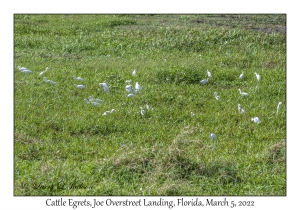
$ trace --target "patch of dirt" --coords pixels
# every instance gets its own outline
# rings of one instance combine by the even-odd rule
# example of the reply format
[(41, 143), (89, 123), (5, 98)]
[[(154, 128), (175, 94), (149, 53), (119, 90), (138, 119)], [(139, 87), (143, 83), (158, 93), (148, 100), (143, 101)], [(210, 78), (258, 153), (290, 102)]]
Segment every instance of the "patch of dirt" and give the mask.
[(280, 33), (286, 35), (286, 26), (278, 26), (280, 27), (272, 28), (248, 28), (251, 30), (258, 31), (264, 33), (270, 33), (268, 34), (275, 33)]

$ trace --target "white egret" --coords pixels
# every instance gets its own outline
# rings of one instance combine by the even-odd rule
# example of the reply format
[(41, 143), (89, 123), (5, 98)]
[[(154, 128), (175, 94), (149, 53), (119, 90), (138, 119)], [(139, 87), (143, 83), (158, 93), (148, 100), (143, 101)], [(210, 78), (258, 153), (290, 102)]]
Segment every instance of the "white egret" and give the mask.
[(200, 81), (200, 84), (204, 84), (203, 85), (208, 83), (208, 79), (209, 81), (208, 77), (207, 79), (204, 79)]
[(212, 133), (210, 133), (210, 139), (214, 140), (215, 138), (216, 140), (216, 134)]
[(217, 92), (214, 92), (214, 98), (215, 96), (216, 100), (219, 100), (221, 98), (219, 97)]
[(278, 114), (280, 107), (282, 104), (282, 102), (279, 102), (277, 108), (277, 114)]
[(126, 85), (126, 87), (125, 88), (128, 93), (133, 92), (133, 86), (131, 85)]
[(74, 84), (75, 87), (79, 89), (84, 89), (86, 87), (83, 85), (78, 85)]
[(243, 79), (244, 77), (244, 72), (242, 72), (242, 73), (239, 77), (239, 79)]
[(27, 74), (31, 73), (31, 70), (23, 70), (20, 72)]
[(141, 111), (141, 115), (145, 115), (146, 113), (146, 111), (141, 107), (140, 106)]
[(207, 73), (208, 77), (212, 77), (212, 76), (211, 72), (207, 70)]
[(142, 90), (142, 87), (138, 84), (140, 83), (136, 82), (135, 87), (136, 91), (138, 92)]
[(39, 77), (40, 76), (49, 70), (49, 67), (46, 67), (46, 70), (39, 73)]
[(241, 89), (238, 89), (240, 93), (241, 96), (248, 96), (248, 93), (242, 92)]
[(195, 113), (193, 112), (191, 112), (191, 117), (194, 117), (195, 115)]
[(256, 77), (258, 81), (262, 78), (261, 77), (256, 71), (255, 73)]
[(102, 115), (106, 116), (109, 115), (115, 111), (115, 109), (113, 109), (109, 111), (105, 111)]
[(25, 67), (18, 66), (19, 70), (24, 73), (29, 74), (27, 73), (31, 73), (31, 70), (30, 70)]
[(134, 69), (132, 73), (133, 76), (136, 76), (136, 69)]
[(79, 81), (83, 81), (84, 79), (80, 77), (73, 76), (74, 79)]
[(251, 118), (251, 122), (252, 121), (257, 124), (258, 124), (262, 121), (257, 117), (253, 117), (255, 118)]
[(134, 97), (135, 95), (131, 93), (126, 96), (128, 97)]
[(46, 83), (55, 84), (57, 83), (51, 80), (48, 80), (45, 76), (43, 79)]
[(107, 84), (105, 83), (99, 83), (99, 87), (100, 85), (103, 89), (103, 91), (109, 91), (109, 88)]
[(20, 71), (25, 70), (29, 70), (25, 67), (18, 66), (18, 67)]
[(238, 105), (238, 111), (242, 114), (246, 113), (245, 112), (245, 111), (242, 107), (241, 109), (241, 105), (239, 103)]

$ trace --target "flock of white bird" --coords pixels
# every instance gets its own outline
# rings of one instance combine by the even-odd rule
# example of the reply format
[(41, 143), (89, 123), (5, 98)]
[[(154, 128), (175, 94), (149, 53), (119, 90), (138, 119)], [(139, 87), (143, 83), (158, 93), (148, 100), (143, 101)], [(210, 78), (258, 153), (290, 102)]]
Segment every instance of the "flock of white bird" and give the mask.
[[(207, 69), (207, 74), (208, 78), (206, 79), (201, 80), (200, 83), (202, 85), (204, 85), (208, 83), (210, 78), (212, 77), (212, 73), (208, 70)], [(258, 116), (251, 118), (251, 122), (252, 121), (257, 124), (258, 124), (262, 121), (261, 120)], [(242, 105), (238, 104), (238, 112), (242, 114), (244, 114), (247, 112), (240, 106)], [(238, 89), (239, 92), (242, 97), (247, 97), (248, 95), (248, 93), (244, 92), (240, 89)], [(261, 80), (261, 76), (256, 72), (255, 71), (255, 75), (258, 82)], [(239, 77), (240, 80), (244, 79), (246, 73), (242, 72)], [(212, 133), (210, 133), (210, 137), (211, 139), (215, 139), (217, 138), (216, 134)], [(220, 98), (217, 92), (214, 92), (214, 96), (216, 100), (219, 100)], [(277, 115), (282, 104), (282, 102), (279, 102), (277, 108)], [(192, 117), (196, 115), (195, 114), (194, 112), (191, 112), (191, 115)]]
[[(132, 80), (126, 80), (126, 84), (125, 89), (128, 94), (127, 97), (134, 97), (136, 93), (140, 93), (142, 91), (142, 87), (137, 81), (134, 87), (130, 84)], [(95, 106), (98, 106), (101, 102), (102, 104), (103, 100), (96, 98), (95, 99), (91, 96), (87, 97), (89, 98), (83, 100), (88, 104), (91, 104)], [(207, 74), (208, 78), (200, 81), (200, 84), (203, 85), (207, 84), (212, 76), (211, 72), (207, 70)], [(32, 71), (27, 68), (19, 66), (18, 65), (19, 70), (23, 73), (28, 74), (32, 72)], [(104, 83), (99, 83), (99, 85), (103, 90), (105, 92), (109, 91), (109, 87), (106, 83), (102, 82)], [(146, 113), (146, 110), (150, 110), (150, 106), (147, 104), (145, 109), (141, 108), (140, 106), (141, 111), (140, 112), (143, 117)], [(256, 116), (250, 119), (255, 123), (258, 124), (261, 122), (260, 118)], [(238, 112), (245, 115), (246, 111), (240, 106), (242, 105), (238, 104)], [(45, 77), (42, 79), (47, 83), (48, 83), (55, 86), (56, 82), (49, 80)], [(112, 114), (116, 110), (114, 109), (110, 109), (112, 110), (105, 111), (103, 114), (104, 116)], [(74, 84), (75, 87), (79, 89), (84, 89), (86, 85), (78, 84)], [(245, 97), (249, 94), (241, 91), (243, 90), (239, 89), (238, 89), (239, 92), (242, 97)], [(209, 134), (210, 139), (215, 139), (217, 138), (216, 134), (212, 133)], [(257, 81), (261, 81), (261, 77), (256, 71), (255, 74)], [(44, 71), (40, 72), (39, 75), (40, 76), (46, 73), (49, 69), (49, 67), (47, 67)], [(78, 81), (83, 81), (84, 79), (80, 77), (73, 76), (74, 79)], [(214, 92), (214, 96), (216, 100), (220, 99), (217, 92)], [(282, 102), (279, 102), (277, 108), (277, 115), (282, 104)], [(239, 78), (241, 81), (245, 76), (244, 72), (243, 71)], [(132, 76), (137, 76), (137, 72), (135, 68), (132, 73)], [(196, 113), (192, 112), (191, 111), (191, 116), (194, 117)]]

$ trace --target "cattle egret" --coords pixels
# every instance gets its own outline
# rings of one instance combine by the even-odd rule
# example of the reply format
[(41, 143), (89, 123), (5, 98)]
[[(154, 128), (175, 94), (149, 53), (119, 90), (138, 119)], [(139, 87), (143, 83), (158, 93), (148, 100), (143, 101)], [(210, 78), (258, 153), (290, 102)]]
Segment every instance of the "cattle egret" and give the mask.
[(277, 114), (278, 114), (280, 107), (282, 104), (282, 102), (279, 102), (277, 108)]
[(115, 109), (113, 109), (109, 111), (105, 111), (102, 115), (106, 116), (109, 115), (115, 111)]
[(238, 89), (240, 93), (241, 96), (248, 96), (248, 93), (242, 92), (241, 89)]
[(105, 83), (99, 83), (99, 87), (100, 85), (103, 89), (103, 91), (109, 91), (109, 88), (107, 84)]
[(133, 76), (136, 76), (136, 69), (134, 69), (132, 73)]
[(200, 81), (200, 84), (204, 84), (203, 85), (208, 83), (208, 79), (204, 79)]
[(130, 93), (131, 92), (133, 92), (133, 88), (132, 85), (126, 85), (125, 90), (126, 88), (126, 91)]
[(216, 134), (212, 133), (210, 133), (210, 139), (214, 140), (215, 138), (216, 140)]
[(241, 108), (241, 106), (242, 105), (238, 104), (238, 111), (242, 114), (246, 113), (245, 112), (245, 110)]
[(146, 111), (141, 107), (140, 106), (141, 111), (141, 115), (145, 115), (146, 113)]
[(45, 71), (40, 72), (39, 75), (40, 76), (49, 70), (49, 67), (47, 67)]
[(207, 69), (207, 73), (208, 77), (212, 77), (211, 71), (210, 73)]
[(45, 76), (43, 79), (46, 83), (55, 84), (57, 83), (51, 80), (48, 80)]
[(20, 72), (27, 74), (31, 73), (31, 71), (29, 70), (23, 70)]
[(242, 73), (239, 77), (239, 79), (243, 79), (244, 77), (244, 72), (242, 72)]
[(259, 81), (261, 77), (256, 71), (255, 73), (256, 77), (258, 81)]
[(214, 92), (214, 97), (217, 99), (215, 100), (219, 100), (220, 99), (217, 92)]
[(126, 96), (128, 97), (134, 97), (135, 95), (131, 93)]
[(27, 73), (25, 74), (31, 73), (31, 70), (27, 69), (26, 67), (22, 67), (18, 66), (19, 70), (24, 73)]
[(195, 115), (195, 113), (193, 112), (191, 112), (191, 117), (194, 117)]
[(251, 118), (251, 122), (252, 121), (257, 124), (261, 122), (261, 120), (257, 117), (253, 117), (255, 118)]
[(136, 82), (135, 88), (137, 92), (141, 91), (142, 89), (142, 87), (138, 84), (140, 83)]
[(74, 79), (79, 81), (83, 81), (84, 79), (80, 77), (73, 76)]
[(83, 85), (78, 85), (74, 84), (75, 87), (79, 89), (84, 89), (86, 87)]
[(18, 66), (18, 67), (20, 71), (28, 69), (25, 67)]

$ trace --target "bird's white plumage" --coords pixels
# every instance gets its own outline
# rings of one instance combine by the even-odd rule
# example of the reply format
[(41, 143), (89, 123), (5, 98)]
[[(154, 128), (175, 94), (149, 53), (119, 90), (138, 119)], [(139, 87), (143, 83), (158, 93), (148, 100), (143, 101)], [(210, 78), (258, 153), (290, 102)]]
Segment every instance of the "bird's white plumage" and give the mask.
[(244, 73), (243, 71), (241, 75), (240, 73), (239, 79), (243, 79), (244, 77)]
[(114, 109), (113, 109), (109, 111), (105, 111), (102, 115), (106, 116), (111, 114), (116, 110)]
[(219, 97), (217, 92), (214, 92), (214, 96), (216, 100), (219, 100), (221, 98)]
[(137, 73), (135, 68), (132, 73), (133, 76), (136, 76)]
[(125, 90), (126, 88), (126, 92), (131, 93), (129, 92), (133, 92), (133, 87), (130, 83), (129, 85), (126, 85)]
[(260, 117), (253, 117), (255, 118), (251, 118), (251, 122), (252, 121), (257, 124), (261, 122), (262, 121), (258, 118)]
[(106, 92), (107, 91), (109, 91), (109, 86), (105, 83), (99, 83), (99, 87), (100, 86), (104, 89), (102, 90)]
[(45, 71), (40, 72), (39, 75), (40, 76), (49, 70), (49, 67), (46, 67)]
[(73, 76), (74, 79), (79, 81), (83, 81), (84, 79), (80, 77)]
[(74, 84), (75, 87), (79, 89), (84, 89), (85, 87), (86, 86), (79, 84), (81, 85)]
[(238, 105), (238, 111), (242, 114), (246, 113), (245, 112), (245, 111), (242, 107), (241, 109), (241, 105), (239, 103)]
[(215, 138), (216, 140), (216, 134), (212, 133), (210, 133), (210, 139), (214, 140)]
[(256, 77), (258, 81), (262, 78), (261, 77), (256, 71), (255, 73)]
[(49, 80), (45, 77), (42, 79), (47, 83), (51, 84), (55, 84), (57, 83), (51, 80)]
[(146, 111), (141, 107), (140, 106), (141, 111), (141, 115), (145, 115), (146, 113)]
[(32, 71), (25, 67), (18, 66), (19, 70), (23, 73), (27, 74), (32, 72)]
[(210, 79), (204, 79), (200, 81), (200, 84), (204, 84), (203, 85), (208, 83), (208, 80)]
[(238, 89), (240, 93), (241, 96), (248, 96), (248, 93), (240, 91), (242, 90), (240, 89)]
[(211, 72), (207, 70), (207, 73), (208, 77), (212, 77), (212, 76)]
[(279, 102), (277, 108), (277, 114), (278, 114), (280, 107), (282, 104), (282, 102)]
[(143, 89), (142, 88), (138, 82), (136, 82), (135, 87), (136, 91), (139, 92)]

